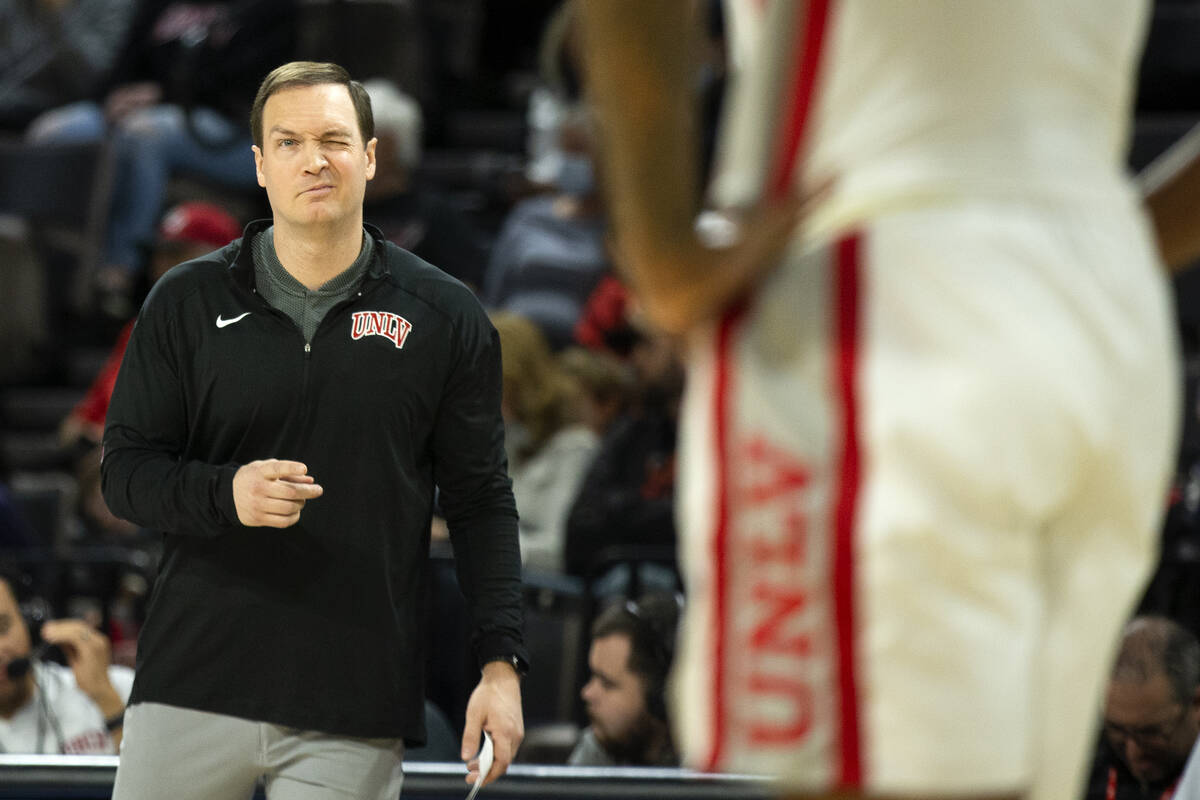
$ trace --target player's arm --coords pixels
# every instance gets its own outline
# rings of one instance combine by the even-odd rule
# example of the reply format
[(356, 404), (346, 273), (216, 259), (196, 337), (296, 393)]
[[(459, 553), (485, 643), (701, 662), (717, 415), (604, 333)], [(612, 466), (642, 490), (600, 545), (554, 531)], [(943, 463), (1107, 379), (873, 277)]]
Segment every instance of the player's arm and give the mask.
[(1160, 253), (1169, 271), (1173, 273), (1181, 271), (1200, 258), (1200, 126), (1196, 126), (1164, 154), (1154, 161), (1139, 177), (1145, 196), (1145, 203), (1154, 227)]
[(799, 202), (793, 201), (762, 210), (744, 220), (738, 244), (720, 251), (703, 246), (692, 227), (700, 204), (697, 106), (691, 83), (695, 3), (690, 0), (584, 0), (579, 4), (583, 29), (585, 80), (599, 125), (601, 160), (615, 242), (615, 261), (642, 301), (647, 317), (667, 332), (682, 333), (700, 321), (713, 317), (745, 291), (770, 266), (790, 234), (799, 213)]

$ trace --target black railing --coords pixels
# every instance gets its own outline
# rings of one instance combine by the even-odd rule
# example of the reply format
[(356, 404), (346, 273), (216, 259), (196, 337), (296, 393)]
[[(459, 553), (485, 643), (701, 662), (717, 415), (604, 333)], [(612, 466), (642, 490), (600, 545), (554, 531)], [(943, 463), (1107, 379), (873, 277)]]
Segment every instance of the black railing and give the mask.
[[(513, 765), (507, 775), (481, 792), (480, 798), (528, 798), (532, 800), (688, 800), (764, 800), (772, 796), (767, 781), (749, 776), (717, 776), (676, 769), (605, 768)], [(116, 756), (26, 756), (0, 755), (0, 798), (7, 800), (38, 800), (75, 798), (109, 800), (117, 764)], [(465, 769), (461, 764), (411, 763), (406, 765), (401, 800), (461, 800), (470, 787), (464, 782)]]

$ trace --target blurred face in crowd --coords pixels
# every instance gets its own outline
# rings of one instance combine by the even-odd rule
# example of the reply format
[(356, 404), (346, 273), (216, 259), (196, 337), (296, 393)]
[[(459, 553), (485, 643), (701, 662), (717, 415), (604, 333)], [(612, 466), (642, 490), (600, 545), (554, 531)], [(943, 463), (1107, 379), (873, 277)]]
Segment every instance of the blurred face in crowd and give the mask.
[(1114, 680), (1110, 682), (1106, 699), (1104, 729), (1109, 742), (1137, 778), (1146, 783), (1173, 780), (1181, 770), (1200, 729), (1200, 707), (1194, 697), (1187, 703), (1178, 702), (1167, 675), (1160, 673), (1145, 681)]
[(586, 683), (581, 692), (594, 733), (601, 744), (611, 750), (623, 750), (632, 741), (638, 738), (642, 727), (648, 722), (649, 714), (645, 701), (646, 689), (644, 678), (628, 669), (631, 644), (629, 637), (621, 633), (595, 638), (589, 653), (590, 680)]
[(12, 660), (29, 656), (31, 646), (29, 632), (20, 613), (15, 595), (5, 580), (0, 579), (0, 716), (7, 717), (23, 706), (30, 696), (31, 678), (27, 675), (15, 680), (9, 678), (5, 668)]
[(286, 87), (266, 99), (263, 111), (263, 146), (254, 148), (258, 183), (266, 189), (276, 225), (296, 229), (329, 228), (338, 230), (361, 227), (365, 183), (374, 176), (376, 139), (364, 143), (349, 90), (342, 84)]
[(198, 258), (216, 249), (211, 243), (202, 242), (171, 241), (157, 244), (151, 254), (149, 270), (149, 278), (152, 285), (173, 267), (186, 261)]

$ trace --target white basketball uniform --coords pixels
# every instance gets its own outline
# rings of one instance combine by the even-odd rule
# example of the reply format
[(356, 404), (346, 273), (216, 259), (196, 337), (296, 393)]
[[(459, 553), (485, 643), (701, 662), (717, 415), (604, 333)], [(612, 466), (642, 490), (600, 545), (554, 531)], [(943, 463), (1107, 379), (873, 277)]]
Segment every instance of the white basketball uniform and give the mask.
[(802, 15), (790, 0), (733, 1), (729, 32), (735, 64), (712, 196), (718, 206), (750, 206), (757, 198), (832, 181), (830, 194), (793, 244), (784, 263), (753, 296), (693, 338), (682, 426), (680, 530), (689, 597), (673, 691), (678, 738), (690, 763), (703, 768), (777, 775), (790, 790), (857, 788), (874, 793), (979, 795), (1027, 791), (1034, 800), (1076, 797), (1116, 636), (1153, 565), (1177, 429), (1177, 353), (1166, 285), (1137, 196), (1124, 171), (1133, 79), (1146, 23), (1145, 3), (1122, 0), (832, 0), (810, 3)]

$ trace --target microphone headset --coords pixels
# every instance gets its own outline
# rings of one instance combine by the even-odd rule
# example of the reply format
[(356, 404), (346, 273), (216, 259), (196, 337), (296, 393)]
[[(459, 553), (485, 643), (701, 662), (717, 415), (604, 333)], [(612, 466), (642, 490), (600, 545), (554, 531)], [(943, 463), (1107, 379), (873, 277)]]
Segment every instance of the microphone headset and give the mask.
[(648, 712), (658, 720), (667, 722), (667, 715), (665, 697), (666, 683), (674, 657), (676, 631), (682, 603), (682, 596), (664, 594), (645, 595), (637, 601), (630, 599), (625, 601), (624, 610), (635, 622), (636, 629), (631, 638), (633, 648), (648, 657), (645, 692), (645, 701)]
[[(11, 568), (0, 566), (0, 578), (6, 583), (17, 602), (17, 606), (29, 633), (31, 648), (29, 655), (12, 660), (4, 666), (9, 679), (22, 679), (29, 675), (35, 662), (43, 660), (51, 649), (58, 649), (40, 639), (40, 630), (43, 624), (53, 617), (53, 611), (47, 600), (32, 595), (32, 579), (26, 574), (13, 572)], [(64, 736), (58, 716), (48, 702), (45, 691), (40, 684), (38, 674), (34, 672), (32, 678), (36, 687), (37, 719), (36, 753), (54, 752), (60, 754), (65, 751)], [(46, 736), (51, 733), (56, 750), (50, 751), (46, 750)], [(6, 748), (0, 743), (0, 753), (6, 752)]]
[(40, 631), (42, 625), (54, 617), (53, 610), (45, 598), (32, 594), (32, 580), (26, 573), (19, 573), (5, 567), (0, 567), (0, 579), (7, 583), (17, 602), (18, 610), (24, 622), (30, 639), (31, 649), (28, 655), (10, 661), (5, 667), (8, 678), (12, 680), (24, 677), (31, 669), (33, 662), (42, 660), (54, 650), (58, 651), (57, 647), (41, 640)]

